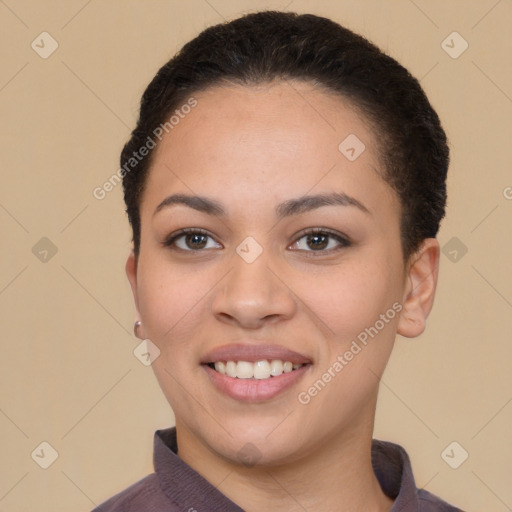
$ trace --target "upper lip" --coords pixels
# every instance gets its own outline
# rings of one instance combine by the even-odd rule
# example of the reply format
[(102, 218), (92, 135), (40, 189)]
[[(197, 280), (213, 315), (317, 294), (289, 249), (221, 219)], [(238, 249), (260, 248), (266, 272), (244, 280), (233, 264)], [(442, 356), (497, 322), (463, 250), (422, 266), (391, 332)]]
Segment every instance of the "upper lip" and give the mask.
[(279, 360), (292, 362), (294, 364), (303, 364), (312, 363), (309, 358), (299, 353), (278, 345), (268, 344), (231, 344), (218, 347), (209, 351), (206, 355), (202, 357), (201, 362), (203, 364), (213, 363), (221, 361), (240, 361), (255, 362), (263, 360)]

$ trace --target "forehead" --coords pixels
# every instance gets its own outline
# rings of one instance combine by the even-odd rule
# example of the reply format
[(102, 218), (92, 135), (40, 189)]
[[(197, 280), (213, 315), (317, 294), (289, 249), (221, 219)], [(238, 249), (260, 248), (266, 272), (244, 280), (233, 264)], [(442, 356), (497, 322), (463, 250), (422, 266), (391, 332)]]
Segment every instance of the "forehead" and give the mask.
[(337, 188), (342, 192), (369, 196), (370, 201), (377, 202), (385, 195), (388, 200), (397, 201), (390, 187), (382, 180), (378, 152), (370, 125), (357, 112), (347, 100), (314, 87), (312, 83), (283, 81), (275, 83), (252, 86), (231, 86), (211, 88), (193, 95), (198, 104), (186, 114), (181, 115), (156, 148), (142, 204), (154, 204), (159, 197), (178, 189), (189, 194), (224, 196), (232, 195), (248, 200), (252, 205), (263, 193), (267, 199), (284, 200), (291, 196), (301, 196), (313, 190), (317, 193), (330, 191)]

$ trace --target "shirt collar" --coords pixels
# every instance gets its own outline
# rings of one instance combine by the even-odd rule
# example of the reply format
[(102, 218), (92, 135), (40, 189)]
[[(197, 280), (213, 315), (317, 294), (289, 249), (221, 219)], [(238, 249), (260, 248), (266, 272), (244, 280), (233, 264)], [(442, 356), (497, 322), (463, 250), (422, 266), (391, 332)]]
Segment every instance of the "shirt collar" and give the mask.
[[(198, 473), (176, 455), (178, 451), (175, 427), (157, 431), (154, 438), (154, 467), (163, 491), (169, 499), (177, 504), (198, 509), (215, 510), (230, 512), (243, 512), (243, 510), (226, 497)], [(392, 443), (376, 440), (372, 440), (372, 463), (373, 469), (384, 493), (395, 500), (390, 512), (397, 512), (402, 511), (415, 512), (419, 511), (419, 499), (409, 458), (404, 449), (398, 445)]]
[(245, 512), (226, 497), (198, 473), (176, 455), (178, 451), (175, 426), (174, 428), (156, 431), (154, 439), (154, 467), (163, 491), (170, 500), (181, 506), (186, 506), (185, 510), (190, 509), (235, 512)]
[(408, 455), (402, 447), (393, 443), (376, 440), (372, 440), (372, 464), (374, 472), (384, 493), (395, 501), (389, 512), (397, 512), (406, 510), (411, 512), (415, 512), (419, 510), (419, 499), (410, 461)]

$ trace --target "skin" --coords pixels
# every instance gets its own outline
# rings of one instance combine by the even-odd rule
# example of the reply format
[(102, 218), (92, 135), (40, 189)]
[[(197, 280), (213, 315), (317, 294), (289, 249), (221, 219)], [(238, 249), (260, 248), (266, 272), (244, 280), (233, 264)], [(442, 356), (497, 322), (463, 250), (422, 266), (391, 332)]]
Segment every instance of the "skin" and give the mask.
[[(370, 450), (379, 381), (392, 350), (396, 334), (414, 338), (422, 332), (434, 298), (440, 247), (435, 239), (429, 239), (404, 263), (400, 239), (400, 201), (378, 171), (381, 167), (375, 137), (366, 121), (345, 100), (303, 82), (280, 82), (258, 86), (215, 87), (194, 95), (199, 103), (162, 141), (156, 151), (141, 203), (141, 241), (139, 257), (130, 254), (126, 267), (141, 325), (138, 335), (155, 343), (162, 353), (153, 363), (154, 372), (176, 416), (179, 456), (244, 510), (342, 510), (389, 511), (393, 500), (383, 494), (371, 466)], [(200, 362), (207, 351), (233, 342), (252, 345), (264, 342), (277, 344), (307, 356), (312, 362), (298, 383), (272, 399), (261, 403), (245, 403), (226, 396), (214, 387)], [(403, 308), (306, 406), (296, 398), (323, 375), (361, 332), (375, 323), (396, 302)], [(352, 205), (327, 205), (278, 219), (275, 206), (306, 195), (329, 194), (333, 191), (356, 199), (367, 211)], [(223, 216), (208, 214), (178, 203), (153, 212), (171, 194), (206, 197), (218, 202), (226, 212)], [(205, 249), (188, 250), (183, 237), (170, 247), (162, 242), (181, 228), (201, 228), (210, 234)], [(330, 238), (328, 248), (313, 250), (302, 230), (321, 227), (350, 238), (350, 246)], [(351, 163), (337, 148), (349, 134), (356, 134), (367, 148)], [(237, 254), (236, 247), (250, 235), (264, 250), (250, 265)], [(240, 452), (248, 442), (256, 447), (257, 463), (250, 467), (241, 463)]]

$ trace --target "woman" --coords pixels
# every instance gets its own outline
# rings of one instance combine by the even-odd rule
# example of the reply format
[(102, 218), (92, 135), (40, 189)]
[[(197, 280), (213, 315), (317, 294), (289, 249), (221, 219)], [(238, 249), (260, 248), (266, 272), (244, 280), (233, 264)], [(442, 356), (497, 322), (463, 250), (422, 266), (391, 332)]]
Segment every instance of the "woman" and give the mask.
[(417, 81), (402, 66), (361, 37), (323, 17), (263, 11), (206, 30), (188, 44), (159, 71), (143, 95), (138, 123), (120, 157), (127, 211), (133, 232), (133, 248), (126, 265), (138, 316), (134, 333), (147, 342), (147, 352), (161, 387), (176, 416), (176, 427), (155, 433), (155, 472), (100, 506), (99, 511), (254, 511), (273, 510), (458, 511), (425, 490), (417, 490), (407, 454), (400, 446), (371, 439), (379, 384), (397, 334), (412, 338), (422, 333), (434, 300), (439, 254), (436, 236), (445, 209), (448, 154), (445, 132)]

